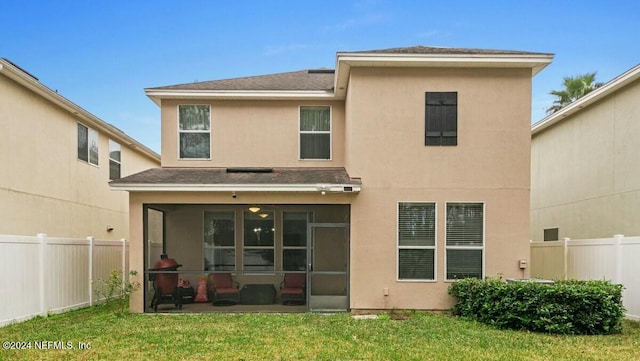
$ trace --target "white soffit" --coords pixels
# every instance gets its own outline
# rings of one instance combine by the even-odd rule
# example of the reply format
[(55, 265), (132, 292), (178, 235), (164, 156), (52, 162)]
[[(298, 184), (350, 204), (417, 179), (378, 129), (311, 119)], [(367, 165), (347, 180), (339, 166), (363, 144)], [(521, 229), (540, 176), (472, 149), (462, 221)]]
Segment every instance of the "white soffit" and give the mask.
[(195, 99), (227, 99), (231, 100), (235, 99), (256, 100), (276, 100), (299, 99), (316, 99), (320, 100), (327, 99), (332, 99), (336, 96), (330, 91), (305, 91), (301, 90), (297, 91), (288, 91), (266, 90), (261, 91), (255, 90), (190, 90), (150, 89), (145, 91), (146, 95), (152, 99), (159, 106), (161, 99), (182, 99), (186, 98)]
[(111, 184), (112, 190), (136, 191), (141, 192), (168, 192), (172, 191), (189, 192), (315, 192), (338, 193), (357, 193), (361, 191), (361, 185), (357, 184)]

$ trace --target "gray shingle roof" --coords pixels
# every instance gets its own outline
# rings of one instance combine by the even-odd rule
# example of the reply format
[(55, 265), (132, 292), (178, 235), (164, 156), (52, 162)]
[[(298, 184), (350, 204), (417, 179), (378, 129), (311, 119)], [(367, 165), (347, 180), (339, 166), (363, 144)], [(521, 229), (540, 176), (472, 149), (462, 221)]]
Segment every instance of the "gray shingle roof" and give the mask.
[(261, 185), (272, 184), (284, 185), (289, 184), (360, 184), (359, 180), (350, 178), (345, 169), (332, 167), (322, 168), (298, 167), (300, 168), (261, 168), (254, 171), (250, 169), (215, 168), (154, 168), (113, 181), (109, 184), (116, 186), (137, 185), (143, 184), (152, 185), (212, 185), (257, 184)]
[[(236, 78), (198, 82), (149, 88), (146, 91), (159, 90), (163, 91), (167, 90), (206, 91), (332, 91), (334, 86), (334, 69), (320, 68), (273, 74)], [(411, 47), (393, 48), (388, 49), (347, 52), (339, 52), (340, 55), (357, 54), (365, 54), (432, 55), (484, 55), (488, 56), (495, 55), (553, 55), (551, 54), (527, 52), (508, 50), (474, 49), (418, 46)]]
[(331, 69), (324, 68), (320, 69), (313, 69), (282, 73), (220, 80), (207, 81), (152, 88), (146, 90), (218, 90), (231, 91), (235, 90), (272, 91), (328, 91), (332, 90), (334, 82), (334, 71)]

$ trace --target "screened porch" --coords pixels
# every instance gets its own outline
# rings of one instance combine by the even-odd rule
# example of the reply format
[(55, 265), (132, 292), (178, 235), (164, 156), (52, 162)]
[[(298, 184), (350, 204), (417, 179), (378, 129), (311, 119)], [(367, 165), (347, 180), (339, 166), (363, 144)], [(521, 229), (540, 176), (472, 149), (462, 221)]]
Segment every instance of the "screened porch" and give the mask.
[[(164, 296), (157, 306), (157, 312), (270, 312), (347, 311), (349, 290), (349, 205), (255, 204), (144, 204), (145, 270), (145, 312), (155, 312), (152, 302), (155, 295)], [(175, 294), (158, 288), (158, 278), (166, 277), (179, 283)], [(172, 269), (157, 267), (161, 258), (173, 259), (180, 266)], [(231, 289), (221, 292), (221, 277), (230, 279)], [(284, 283), (285, 279), (297, 279), (302, 290)]]

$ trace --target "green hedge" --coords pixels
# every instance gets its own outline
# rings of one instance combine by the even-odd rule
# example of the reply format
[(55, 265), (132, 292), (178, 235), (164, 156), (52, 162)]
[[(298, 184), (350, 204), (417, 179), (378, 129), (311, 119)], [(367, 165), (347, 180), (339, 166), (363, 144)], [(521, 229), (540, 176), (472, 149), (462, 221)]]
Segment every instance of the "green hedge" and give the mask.
[(459, 299), (452, 310), (454, 314), (500, 328), (559, 334), (609, 334), (621, 332), (624, 309), (621, 304), (622, 286), (605, 281), (559, 281), (552, 285), (530, 282), (519, 282), (507, 283), (500, 279), (479, 280), (470, 278), (457, 281), (449, 287), (449, 294)]

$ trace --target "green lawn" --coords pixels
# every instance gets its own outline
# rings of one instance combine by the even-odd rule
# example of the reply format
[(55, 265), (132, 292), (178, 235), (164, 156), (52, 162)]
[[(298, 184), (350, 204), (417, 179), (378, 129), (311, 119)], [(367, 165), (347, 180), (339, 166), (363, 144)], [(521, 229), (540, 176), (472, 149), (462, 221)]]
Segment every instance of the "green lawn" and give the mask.
[[(0, 350), (0, 360), (178, 360), (182, 359), (207, 360), (549, 360), (640, 360), (640, 323), (625, 321), (622, 334), (606, 336), (559, 336), (500, 330), (447, 315), (416, 312), (408, 312), (402, 321), (385, 315), (376, 319), (353, 319), (350, 314), (185, 314), (175, 315), (145, 314), (117, 317), (101, 306), (45, 317), (0, 328), (0, 339), (4, 342), (20, 341), (32, 349), (12, 350)], [(90, 345), (89, 349), (79, 350), (79, 343)], [(74, 347), (66, 350), (54, 349), (61, 345)]]

